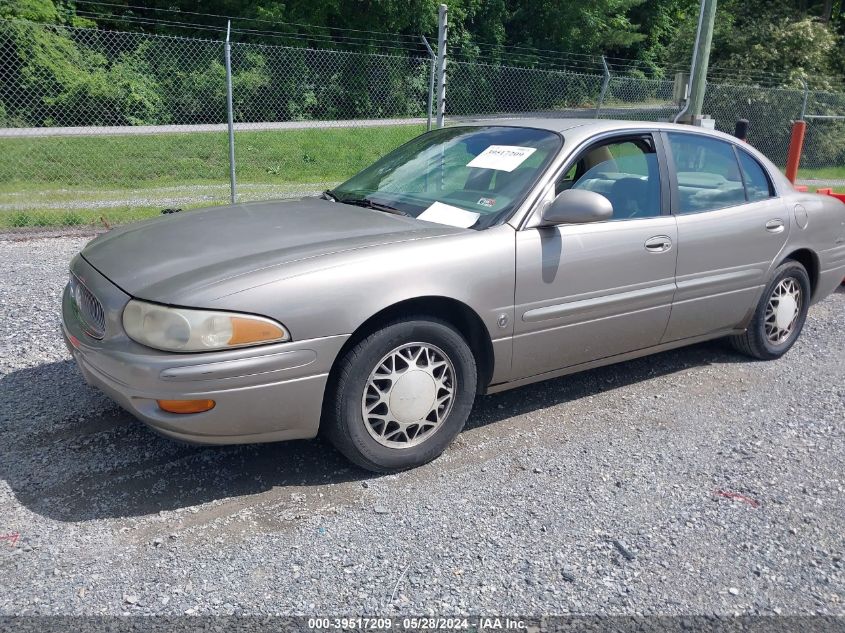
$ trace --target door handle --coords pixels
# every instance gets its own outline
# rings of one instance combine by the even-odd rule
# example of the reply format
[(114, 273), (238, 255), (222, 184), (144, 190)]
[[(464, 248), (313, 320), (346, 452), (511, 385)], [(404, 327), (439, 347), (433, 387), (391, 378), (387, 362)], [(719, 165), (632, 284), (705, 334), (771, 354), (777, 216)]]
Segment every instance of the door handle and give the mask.
[(785, 229), (784, 222), (780, 219), (772, 219), (767, 222), (765, 226), (766, 230), (771, 233), (780, 233)]
[(665, 252), (671, 249), (672, 243), (671, 239), (668, 236), (660, 235), (648, 239), (644, 244), (646, 251), (657, 253)]

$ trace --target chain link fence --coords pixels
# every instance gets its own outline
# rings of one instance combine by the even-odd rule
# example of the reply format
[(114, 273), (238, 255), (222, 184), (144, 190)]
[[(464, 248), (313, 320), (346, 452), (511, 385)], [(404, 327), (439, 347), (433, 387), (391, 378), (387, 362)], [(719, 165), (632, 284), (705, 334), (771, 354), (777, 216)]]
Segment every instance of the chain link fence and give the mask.
[[(675, 83), (673, 79), (654, 78), (608, 70), (604, 74), (494, 66), (481, 63), (450, 62), (448, 68), (447, 110), (453, 123), (459, 123), (462, 118), (548, 116), (657, 121), (674, 120), (681, 106), (674, 101)], [(797, 88), (765, 87), (708, 82), (703, 110), (715, 119), (715, 129), (732, 134), (738, 119), (749, 119), (748, 141), (781, 168), (785, 168), (793, 121), (805, 118), (808, 124), (798, 181), (813, 186), (840, 186), (845, 184), (845, 94)]]
[[(42, 226), (109, 225), (155, 216), (164, 211), (227, 203), (230, 198), (225, 47), (222, 41), (54, 26), (18, 21), (0, 21), (0, 230)], [(230, 46), (237, 202), (313, 194), (339, 183), (380, 156), (426, 129), (433, 67), (431, 58), (235, 42)], [(678, 113), (673, 80), (602, 67), (541, 69), (477, 61), (448, 60), (446, 110), (448, 124), (489, 117), (576, 117), (639, 120), (671, 120)], [(804, 116), (808, 125), (801, 177), (815, 186), (845, 184), (845, 93), (708, 83), (704, 107), (722, 131), (731, 132), (740, 117), (750, 120), (749, 141), (782, 167), (785, 163), (792, 122)]]
[(447, 66), (447, 113), (453, 123), (468, 118), (505, 117), (604, 118), (635, 120), (668, 120), (678, 112), (678, 104), (673, 102), (673, 81), (633, 76), (607, 70), (603, 73), (585, 72), (570, 69), (550, 70), (450, 60)]
[[(46, 25), (17, 21), (0, 21), (0, 229), (100, 224), (106, 226), (156, 216), (165, 211), (228, 203), (230, 194), (224, 42), (208, 40)], [(426, 129), (431, 59), (399, 56), (233, 42), (231, 57), (238, 202), (316, 193), (342, 181), (383, 154)]]
[(733, 132), (736, 123), (740, 118), (749, 120), (748, 142), (762, 152), (777, 165), (783, 168), (786, 162), (793, 120), (800, 118), (803, 100), (802, 90), (737, 85), (708, 82), (705, 94), (703, 109), (715, 119), (717, 129), (726, 132)]
[(672, 120), (679, 111), (679, 104), (673, 101), (674, 80), (615, 74), (611, 73), (608, 77), (607, 87), (600, 112), (600, 117), (614, 119), (660, 121)]
[(800, 172), (805, 183), (816, 186), (845, 186), (845, 94), (825, 91), (808, 91), (804, 117), (807, 125)]
[(162, 209), (222, 203), (228, 200), (227, 143), (225, 131), (225, 76), (221, 42), (173, 37), (154, 37), (138, 33), (60, 27), (12, 21), (0, 24), (0, 228), (111, 224), (158, 214)]
[(238, 200), (243, 201), (314, 194), (339, 183), (390, 150), (426, 130), (431, 65), (428, 58), (250, 44), (232, 44), (234, 121), (236, 125), (235, 148)]
[(603, 80), (601, 75), (564, 70), (550, 70), (494, 65), (481, 62), (450, 61), (447, 65), (446, 113), (453, 123), (466, 119), (506, 116), (518, 117), (543, 116), (568, 117), (595, 116), (597, 100)]

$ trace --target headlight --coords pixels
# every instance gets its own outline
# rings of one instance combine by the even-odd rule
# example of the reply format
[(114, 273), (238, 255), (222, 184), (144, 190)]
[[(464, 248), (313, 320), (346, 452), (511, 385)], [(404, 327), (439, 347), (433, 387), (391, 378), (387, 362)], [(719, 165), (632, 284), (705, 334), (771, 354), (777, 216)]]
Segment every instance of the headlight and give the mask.
[(281, 324), (263, 317), (233, 313), (168, 307), (135, 300), (131, 300), (123, 311), (123, 326), (129, 337), (141, 344), (161, 350), (187, 352), (217, 350), (288, 341), (291, 336)]

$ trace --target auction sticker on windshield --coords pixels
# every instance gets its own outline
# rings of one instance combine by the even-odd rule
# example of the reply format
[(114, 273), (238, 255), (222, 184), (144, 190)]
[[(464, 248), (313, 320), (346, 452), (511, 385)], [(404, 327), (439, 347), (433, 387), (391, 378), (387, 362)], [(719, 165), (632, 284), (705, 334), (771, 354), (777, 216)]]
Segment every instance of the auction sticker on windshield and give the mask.
[(492, 169), (510, 172), (521, 164), (536, 151), (536, 148), (500, 145), (490, 145), (482, 152), (466, 165), (469, 167), (478, 168)]

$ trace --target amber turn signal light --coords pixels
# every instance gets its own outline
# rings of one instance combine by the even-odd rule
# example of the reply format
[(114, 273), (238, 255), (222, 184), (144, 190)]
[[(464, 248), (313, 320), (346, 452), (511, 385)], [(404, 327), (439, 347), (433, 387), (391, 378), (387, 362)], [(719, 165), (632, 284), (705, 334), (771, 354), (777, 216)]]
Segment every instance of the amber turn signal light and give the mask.
[(170, 413), (183, 414), (198, 413), (208, 411), (214, 408), (216, 404), (214, 400), (204, 399), (206, 400), (157, 400), (158, 408)]
[(230, 321), (232, 330), (232, 335), (227, 344), (230, 346), (236, 346), (248, 344), (283, 340), (286, 334), (284, 330), (274, 323), (267, 321), (263, 321), (251, 318), (230, 317)]

